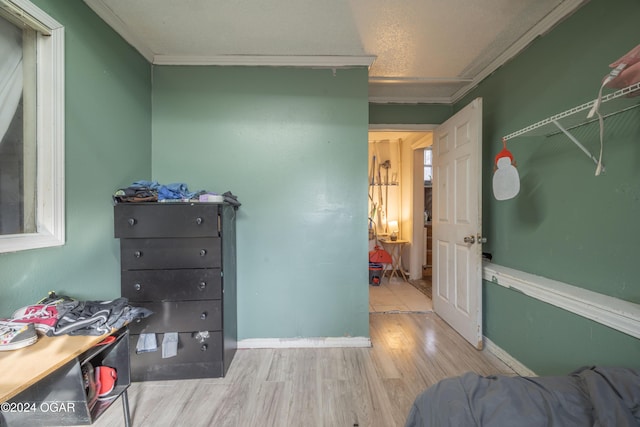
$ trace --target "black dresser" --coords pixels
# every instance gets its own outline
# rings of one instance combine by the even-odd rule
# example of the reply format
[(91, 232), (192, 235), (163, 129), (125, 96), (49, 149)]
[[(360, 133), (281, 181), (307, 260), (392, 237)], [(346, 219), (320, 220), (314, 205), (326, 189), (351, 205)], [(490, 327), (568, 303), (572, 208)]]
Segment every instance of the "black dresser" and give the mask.
[[(226, 374), (237, 348), (235, 216), (238, 208), (225, 203), (160, 203), (122, 203), (114, 205), (114, 221), (115, 237), (120, 238), (121, 276), (121, 292), (134, 306), (145, 307), (155, 312), (150, 317), (129, 325), (130, 332), (131, 380), (135, 381), (222, 377)], [(178, 333), (177, 355), (171, 357), (162, 358), (164, 333)], [(158, 351), (138, 352), (137, 345), (140, 334), (154, 334)]]

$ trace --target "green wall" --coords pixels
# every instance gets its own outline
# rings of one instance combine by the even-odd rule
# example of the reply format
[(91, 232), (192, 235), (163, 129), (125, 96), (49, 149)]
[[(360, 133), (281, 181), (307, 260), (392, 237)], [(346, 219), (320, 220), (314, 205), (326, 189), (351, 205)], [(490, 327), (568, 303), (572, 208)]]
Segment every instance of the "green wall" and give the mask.
[(538, 375), (564, 375), (582, 366), (600, 365), (605, 366), (625, 366), (640, 369), (640, 340), (598, 323), (549, 304), (543, 303), (518, 292), (490, 282), (485, 281), (483, 292), (484, 335)]
[(439, 104), (397, 104), (391, 103), (385, 104), (371, 103), (369, 106), (369, 124), (440, 124), (447, 120), (453, 113), (453, 109), (451, 105)]
[[(484, 148), (483, 233), (489, 240), (485, 248), (497, 263), (640, 304), (640, 286), (633, 243), (640, 234), (640, 134), (638, 109), (606, 120), (605, 176), (593, 177), (594, 164), (562, 136), (514, 139), (509, 145), (518, 162), (522, 183), (521, 195), (510, 201), (496, 202), (491, 195), (492, 164), (502, 136), (548, 116), (593, 99), (608, 64), (639, 43), (637, 21), (640, 5), (636, 0), (619, 0), (614, 8), (604, 0), (593, 0), (487, 79), (456, 106), (367, 105), (366, 69), (339, 70), (334, 78), (330, 71), (275, 68), (156, 67), (153, 73), (153, 117), (151, 106), (151, 66), (79, 0), (55, 1), (33, 1), (66, 27), (66, 168), (67, 244), (61, 247), (0, 255), (0, 316), (8, 316), (14, 308), (33, 302), (51, 289), (81, 298), (101, 299), (119, 296), (119, 244), (113, 237), (111, 193), (135, 180), (152, 178), (164, 182), (186, 181), (192, 189), (232, 190), (243, 203), (238, 215), (239, 338), (339, 336), (368, 336), (366, 257), (366, 144), (368, 123), (438, 123), (479, 95), (484, 98)], [(640, 341), (493, 283), (484, 282), (484, 334), (538, 374), (564, 373), (586, 363), (640, 366)], [(597, 151), (597, 128), (589, 125), (575, 131), (589, 149)]]
[(31, 0), (65, 27), (66, 73), (65, 85), (66, 147), (65, 151), (66, 207), (66, 244), (61, 247), (24, 251), (0, 255), (0, 317), (11, 315), (14, 309), (35, 302), (52, 290), (83, 299), (105, 299), (120, 296), (119, 245), (113, 237), (113, 220), (111, 196), (116, 189), (127, 185), (135, 179), (149, 178), (151, 171), (151, 67), (137, 52), (117, 35), (80, 0), (53, 1)]
[(161, 183), (186, 182), (191, 190), (232, 191), (242, 203), (237, 220), (238, 314), (238, 338), (274, 338), (368, 336), (367, 215), (367, 69), (338, 70), (335, 78), (330, 70), (254, 67), (192, 67), (156, 66), (153, 70), (153, 178)]
[[(457, 111), (476, 97), (483, 97), (484, 158), (483, 235), (489, 239), (483, 250), (492, 253), (494, 263), (557, 280), (634, 303), (640, 303), (640, 289), (637, 248), (640, 223), (640, 107), (605, 120), (604, 159), (607, 173), (596, 178), (594, 163), (563, 135), (515, 138), (507, 143), (516, 160), (521, 180), (520, 194), (512, 200), (499, 202), (493, 198), (491, 187), (494, 157), (502, 147), (502, 136), (595, 98), (608, 65), (640, 42), (638, 20), (640, 3), (634, 0), (617, 0), (615, 7), (605, 0), (592, 0), (547, 35), (538, 39), (524, 52), (497, 71), (454, 107)], [(581, 365), (616, 364), (640, 367), (640, 341), (588, 320), (485, 281), (484, 331), (486, 336), (538, 374), (565, 373)], [(573, 132), (593, 153), (599, 152), (598, 125), (586, 125)]]

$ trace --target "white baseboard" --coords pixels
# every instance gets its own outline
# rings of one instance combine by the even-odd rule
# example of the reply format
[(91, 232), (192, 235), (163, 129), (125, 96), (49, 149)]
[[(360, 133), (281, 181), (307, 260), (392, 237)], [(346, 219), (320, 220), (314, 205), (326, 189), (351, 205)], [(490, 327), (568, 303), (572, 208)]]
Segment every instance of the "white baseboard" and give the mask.
[(640, 304), (633, 303), (565, 283), (487, 262), (483, 266), (483, 279), (506, 288), (517, 290), (528, 296), (599, 323), (636, 338), (640, 339)]
[(529, 377), (536, 376), (536, 374), (509, 354), (486, 337), (484, 337), (484, 350), (485, 350), (493, 354), (499, 359), (516, 372), (519, 376), (527, 376)]
[(320, 337), (316, 338), (256, 338), (239, 340), (237, 344), (238, 349), (282, 348), (318, 348), (371, 347), (371, 339), (366, 337)]

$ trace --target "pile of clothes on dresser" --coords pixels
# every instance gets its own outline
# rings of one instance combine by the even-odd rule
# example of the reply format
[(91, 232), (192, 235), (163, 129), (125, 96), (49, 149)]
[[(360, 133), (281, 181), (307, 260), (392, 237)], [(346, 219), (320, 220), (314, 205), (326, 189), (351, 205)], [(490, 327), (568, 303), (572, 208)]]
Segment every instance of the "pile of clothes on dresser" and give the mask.
[(225, 202), (237, 207), (241, 205), (237, 197), (228, 191), (220, 195), (216, 193), (203, 190), (195, 191), (190, 191), (186, 183), (179, 183), (161, 184), (156, 181), (141, 180), (134, 182), (126, 188), (119, 189), (113, 194), (114, 203), (145, 202), (182, 201), (186, 202), (193, 201), (212, 201), (211, 196), (219, 196), (215, 201)]
[(36, 343), (38, 334), (50, 336), (69, 335), (102, 335), (112, 333), (135, 320), (147, 317), (153, 313), (145, 308), (131, 306), (126, 298), (118, 298), (107, 301), (82, 301), (69, 297), (50, 292), (48, 296), (34, 304), (17, 309), (9, 319), (0, 319), (0, 351), (17, 349)]

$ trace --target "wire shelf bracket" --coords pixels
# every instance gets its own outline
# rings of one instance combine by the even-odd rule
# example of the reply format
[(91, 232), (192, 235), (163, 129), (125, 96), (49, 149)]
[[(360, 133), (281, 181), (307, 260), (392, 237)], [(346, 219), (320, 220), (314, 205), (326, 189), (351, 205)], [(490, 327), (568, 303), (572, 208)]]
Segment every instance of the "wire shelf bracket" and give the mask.
[[(526, 136), (543, 135), (548, 136), (562, 132), (575, 144), (591, 159), (598, 165), (598, 159), (568, 131), (572, 129), (598, 120), (597, 117), (591, 120), (577, 113), (590, 110), (598, 100), (591, 101), (535, 123), (515, 132), (509, 134), (503, 137), (504, 141), (521, 136)], [(630, 109), (640, 106), (640, 99), (633, 100), (624, 96), (640, 90), (640, 81), (625, 88), (603, 96), (601, 100), (600, 111), (603, 118), (606, 118)]]

